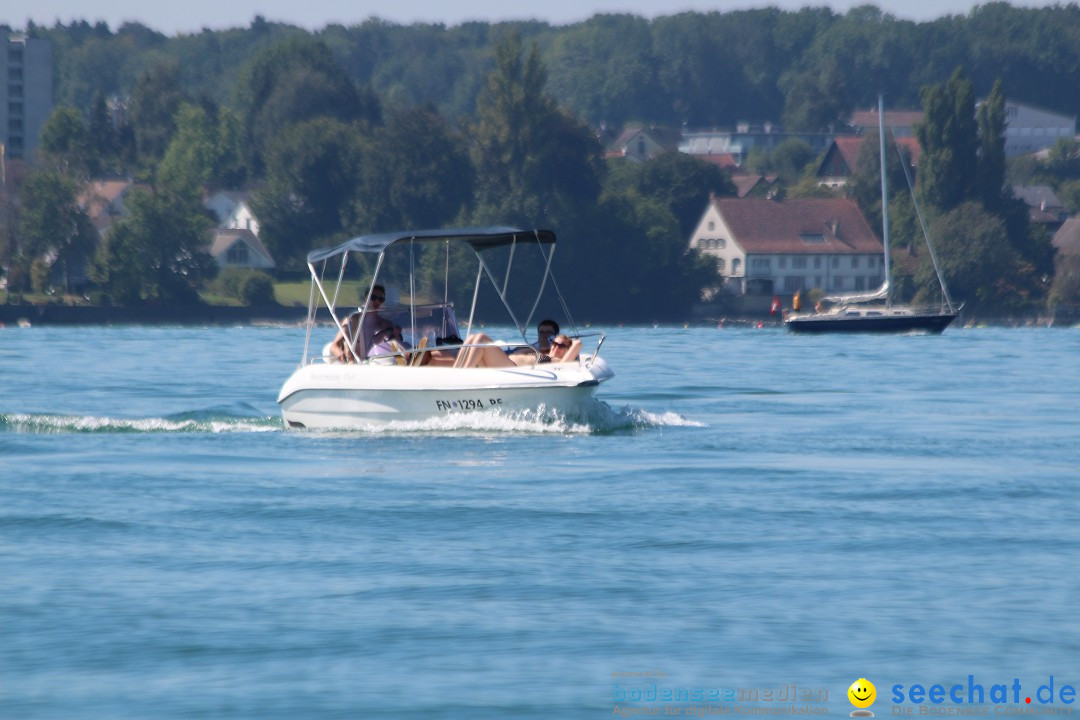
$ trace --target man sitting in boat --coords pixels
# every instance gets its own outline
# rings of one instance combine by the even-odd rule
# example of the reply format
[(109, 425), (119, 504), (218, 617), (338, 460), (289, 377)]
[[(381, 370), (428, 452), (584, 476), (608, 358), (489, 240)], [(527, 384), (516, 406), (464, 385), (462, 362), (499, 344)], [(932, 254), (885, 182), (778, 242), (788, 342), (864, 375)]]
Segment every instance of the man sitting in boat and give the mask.
[[(367, 357), (367, 349), (371, 344), (373, 337), (381, 330), (393, 324), (382, 318), (378, 312), (385, 302), (386, 296), (384, 287), (377, 283), (372, 289), (367, 307), (362, 330), (359, 326), (361, 314), (359, 311), (350, 315), (342, 324), (341, 328), (331, 344), (330, 351), (336, 361), (350, 363)], [(347, 339), (351, 339), (351, 351)]]
[(550, 319), (545, 319), (540, 322), (537, 327), (537, 332), (538, 340), (527, 347), (518, 347), (512, 350), (510, 354), (523, 354), (528, 355), (532, 359), (538, 352), (541, 357), (548, 357), (550, 353), (550, 344), (553, 337), (559, 334), (560, 330), (558, 323)]

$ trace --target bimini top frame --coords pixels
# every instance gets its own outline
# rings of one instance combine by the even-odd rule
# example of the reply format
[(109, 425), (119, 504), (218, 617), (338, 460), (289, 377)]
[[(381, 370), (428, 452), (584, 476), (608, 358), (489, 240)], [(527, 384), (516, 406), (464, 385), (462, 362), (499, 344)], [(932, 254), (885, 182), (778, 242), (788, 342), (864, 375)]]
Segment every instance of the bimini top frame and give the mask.
[[(353, 252), (376, 253), (378, 257), (371, 286), (360, 309), (362, 323), (387, 250), (394, 246), (410, 245), (410, 299), (415, 297), (414, 257), (411, 247), (416, 243), (467, 243), (476, 254), (479, 264), (468, 324), (471, 329), (476, 306), (481, 277), (486, 274), (523, 338), (550, 278), (567, 319), (574, 325), (565, 302), (551, 274), (551, 266), (556, 238), (553, 231), (540, 229), (529, 230), (502, 226), (489, 226), (430, 230), (406, 231), (358, 236), (334, 247), (312, 251), (307, 258), (313, 282), (309, 302), (308, 329), (303, 362), (307, 363), (311, 333), (315, 323), (315, 313), (321, 297), (334, 320), (335, 326), (341, 327), (342, 320), (336, 311), (338, 296), (349, 255)], [(518, 319), (506, 298), (514, 249), (519, 245), (537, 245), (545, 261), (545, 270), (539, 291), (528, 316), (522, 320)], [(510, 246), (511, 259), (507, 266), (505, 278), (500, 282), (493, 274), (484, 259), (483, 251)], [(329, 261), (340, 256), (341, 262), (333, 297), (329, 296), (323, 283), (323, 276)]]

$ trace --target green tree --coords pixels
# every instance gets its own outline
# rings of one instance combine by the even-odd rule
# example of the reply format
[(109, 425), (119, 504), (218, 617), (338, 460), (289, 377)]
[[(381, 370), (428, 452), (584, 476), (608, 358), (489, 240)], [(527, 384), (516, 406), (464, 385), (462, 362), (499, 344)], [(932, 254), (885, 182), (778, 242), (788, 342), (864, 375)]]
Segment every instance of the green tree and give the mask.
[(978, 142), (975, 116), (974, 93), (971, 83), (959, 67), (946, 84), (924, 88), (922, 94), (924, 113), (923, 120), (915, 126), (915, 132), (922, 149), (919, 177), (920, 191), (925, 204), (936, 211), (947, 212), (974, 196), (977, 168), (976, 158)]
[(618, 125), (631, 118), (650, 117), (648, 110), (651, 100), (659, 91), (649, 23), (646, 19), (628, 14), (596, 15), (582, 23), (570, 26), (558, 34), (547, 56), (547, 65), (552, 69), (548, 91), (562, 104), (595, 125), (604, 121)]
[(347, 124), (357, 121), (377, 122), (380, 110), (374, 96), (357, 89), (324, 43), (307, 37), (294, 37), (260, 51), (242, 71), (236, 86), (237, 111), (248, 134), (249, 161), (254, 168), (262, 168), (264, 153), (271, 147), (276, 136), (291, 126), (320, 118), (330, 118)]
[(246, 175), (246, 168), (240, 154), (238, 117), (228, 109), (217, 110), (216, 117), (202, 106), (185, 103), (178, 110), (176, 122), (177, 130), (157, 171), (158, 182), (175, 190), (189, 193), (218, 188), (233, 188), (241, 186)]
[(216, 128), (202, 107), (184, 102), (178, 110), (175, 121), (176, 131), (157, 169), (158, 184), (173, 191), (189, 194), (202, 192), (209, 182), (216, 164), (219, 145)]
[(120, 133), (114, 126), (107, 102), (103, 93), (99, 91), (95, 95), (89, 116), (87, 128), (88, 143), (97, 163), (96, 172), (91, 174), (110, 173), (119, 173), (123, 168), (123, 150)]
[(1005, 134), (1007, 123), (1005, 112), (1005, 95), (1002, 83), (999, 79), (995, 84), (987, 100), (979, 106), (977, 118), (979, 144), (977, 154), (975, 179), (975, 197), (979, 198), (988, 210), (995, 211), (1001, 205), (1005, 183), (1006, 160), (1005, 155)]
[(609, 192), (629, 191), (657, 201), (669, 209), (677, 221), (679, 237), (688, 239), (708, 204), (711, 195), (724, 196), (735, 196), (736, 189), (729, 176), (717, 167), (689, 154), (673, 152), (663, 154), (647, 162), (638, 164), (624, 161), (616, 161), (615, 168), (604, 185)]
[(376, 129), (366, 144), (365, 160), (361, 166), (361, 185), (357, 188), (356, 211), (352, 229), (356, 233), (440, 227), (455, 221), (468, 209), (473, 197), (474, 173), (464, 140), (430, 105), (393, 111), (385, 125)]
[(264, 272), (256, 271), (244, 278), (239, 287), (239, 296), (247, 305), (269, 305), (275, 303), (274, 289), (271, 277)]
[(174, 63), (161, 63), (142, 75), (136, 83), (130, 102), (130, 114), (139, 160), (147, 167), (153, 167), (163, 156), (175, 131), (175, 119), (180, 106), (188, 99), (180, 83), (178, 66)]
[(692, 304), (699, 301), (702, 288), (716, 283), (715, 263), (687, 250), (687, 239), (682, 236), (675, 218), (663, 202), (630, 191), (603, 195), (585, 224), (575, 233), (564, 234), (562, 248), (556, 257), (560, 282), (572, 307), (589, 308), (588, 320), (635, 319), (653, 321), (671, 320), (686, 317)]
[[(1009, 242), (1004, 223), (975, 202), (966, 202), (938, 218), (931, 224), (930, 233), (944, 277), (954, 298), (962, 299), (968, 309), (974, 312), (1020, 310), (1032, 296), (1033, 280), (1029, 272), (1023, 272), (1022, 261)], [(928, 255), (924, 255), (915, 276), (919, 299), (938, 296), (936, 276)]]
[(114, 224), (95, 257), (91, 276), (114, 302), (129, 304), (145, 301), (160, 303), (198, 301), (198, 287), (216, 273), (216, 265), (205, 251), (211, 222), (204, 212), (198, 196), (134, 190), (125, 199), (131, 214)]
[(580, 212), (594, 203), (600, 192), (602, 170), (601, 147), (587, 127), (579, 121), (558, 109), (544, 90), (547, 74), (536, 46), (523, 58), (520, 35), (511, 33), (500, 40), (495, 49), (495, 68), (488, 77), (487, 88), (478, 100), (473, 150), (474, 164), (477, 170), (477, 222), (509, 222), (535, 226), (569, 223)]
[(43, 126), (41, 133), (41, 151), (48, 162), (63, 171), (85, 177), (93, 173), (96, 168), (95, 155), (91, 150), (89, 137), (86, 126), (77, 110), (69, 107), (57, 107)]
[(338, 241), (354, 221), (356, 192), (361, 183), (362, 152), (361, 135), (364, 129), (330, 118), (320, 118), (286, 127), (272, 143), (267, 154), (267, 181), (253, 199), (254, 209), (261, 222), (263, 240), (280, 265), (303, 266), (303, 259), (311, 249)]
[(55, 170), (44, 168), (32, 172), (27, 178), (21, 194), (23, 207), (19, 220), (19, 232), (23, 242), (23, 254), (35, 260), (51, 255), (51, 264), (57, 265), (63, 272), (65, 287), (69, 293), (72, 289), (71, 278), (83, 265), (94, 249), (97, 234), (77, 200), (78, 185), (71, 178)]

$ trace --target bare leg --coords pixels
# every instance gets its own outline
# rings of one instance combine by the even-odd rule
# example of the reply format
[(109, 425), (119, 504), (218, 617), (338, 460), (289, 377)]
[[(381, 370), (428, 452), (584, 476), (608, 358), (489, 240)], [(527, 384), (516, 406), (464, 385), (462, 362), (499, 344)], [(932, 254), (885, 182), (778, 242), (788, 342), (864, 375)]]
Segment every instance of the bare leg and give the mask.
[[(500, 347), (493, 345), (489, 345), (482, 347), (468, 347), (461, 351), (465, 355), (459, 367), (499, 367), (514, 366), (514, 362), (508, 358), (505, 352)], [(478, 333), (467, 336), (464, 341), (465, 345), (491, 343), (492, 339), (484, 333)]]

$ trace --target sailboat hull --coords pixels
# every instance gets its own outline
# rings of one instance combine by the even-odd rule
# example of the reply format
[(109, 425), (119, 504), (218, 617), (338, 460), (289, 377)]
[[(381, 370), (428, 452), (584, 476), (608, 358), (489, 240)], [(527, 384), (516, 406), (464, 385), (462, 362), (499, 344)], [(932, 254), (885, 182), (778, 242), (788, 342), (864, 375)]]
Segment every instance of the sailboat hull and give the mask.
[(891, 313), (870, 311), (859, 311), (855, 313), (816, 313), (804, 315), (793, 315), (784, 322), (792, 332), (801, 333), (898, 333), (921, 332), (936, 334), (942, 333), (957, 317), (956, 313), (906, 311), (895, 311)]

